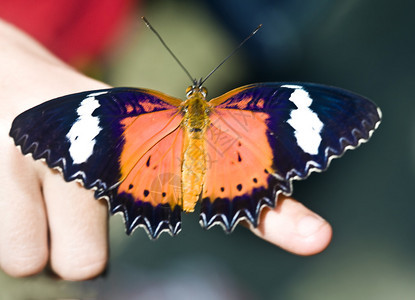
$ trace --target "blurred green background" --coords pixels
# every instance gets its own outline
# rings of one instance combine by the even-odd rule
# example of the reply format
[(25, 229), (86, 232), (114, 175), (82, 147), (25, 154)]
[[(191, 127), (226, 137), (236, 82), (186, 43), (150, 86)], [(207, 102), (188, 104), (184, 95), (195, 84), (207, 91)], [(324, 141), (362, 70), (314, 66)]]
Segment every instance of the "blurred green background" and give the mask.
[[(256, 1), (182, 1), (154, 0), (146, 4), (136, 15), (146, 15), (195, 78), (204, 76), (261, 22), (265, 27), (206, 83), (211, 98), (243, 84), (265, 81), (307, 81), (339, 86), (369, 97), (381, 107), (384, 117), (383, 122), (369, 143), (333, 162), (329, 170), (322, 174), (313, 174), (308, 180), (294, 183), (294, 197), (327, 219), (333, 226), (334, 236), (330, 247), (321, 254), (311, 257), (300, 257), (285, 252), (257, 238), (246, 229), (238, 227), (233, 234), (226, 236), (218, 226), (206, 232), (199, 227), (197, 213), (183, 216), (183, 230), (175, 239), (165, 234), (157, 241), (150, 241), (143, 230), (138, 230), (130, 237), (125, 236), (122, 218), (118, 215), (110, 219), (111, 258), (106, 274), (94, 280), (75, 283), (53, 279), (46, 273), (26, 279), (14, 279), (0, 272), (0, 299), (7, 299), (283, 299), (415, 299), (415, 201), (413, 193), (415, 182), (415, 98), (413, 92), (415, 84), (415, 1), (364, 0)], [(105, 81), (116, 86), (133, 86), (151, 88), (182, 98), (189, 81), (153, 34), (137, 21), (122, 44), (105, 63)]]

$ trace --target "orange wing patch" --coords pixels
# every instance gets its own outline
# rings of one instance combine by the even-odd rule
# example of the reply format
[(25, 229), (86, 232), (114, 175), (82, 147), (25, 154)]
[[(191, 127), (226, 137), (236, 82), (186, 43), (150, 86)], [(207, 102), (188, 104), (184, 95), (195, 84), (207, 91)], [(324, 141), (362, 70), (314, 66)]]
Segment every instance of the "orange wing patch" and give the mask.
[(251, 194), (252, 190), (257, 187), (267, 187), (268, 183), (267, 179), (270, 173), (275, 172), (272, 168), (272, 160), (273, 154), (268, 142), (266, 132), (267, 128), (265, 121), (269, 116), (265, 113), (254, 112), (231, 109), (215, 109), (211, 116), (212, 123), (206, 134), (207, 154), (207, 170), (205, 188), (203, 194), (203, 198), (209, 197), (211, 202), (218, 198), (227, 198), (231, 199), (244, 194)]
[(181, 198), (181, 186), (180, 182), (181, 174), (181, 161), (183, 142), (183, 132), (180, 125), (182, 118), (177, 112), (177, 110), (167, 110), (159, 112), (142, 115), (138, 117), (125, 119), (123, 122), (125, 129), (123, 134), (125, 141), (124, 148), (120, 159), (121, 164), (122, 182), (119, 187), (118, 194), (123, 192), (131, 194), (137, 200), (151, 203), (154, 207), (160, 204), (164, 204), (168, 203), (172, 209), (177, 205)]

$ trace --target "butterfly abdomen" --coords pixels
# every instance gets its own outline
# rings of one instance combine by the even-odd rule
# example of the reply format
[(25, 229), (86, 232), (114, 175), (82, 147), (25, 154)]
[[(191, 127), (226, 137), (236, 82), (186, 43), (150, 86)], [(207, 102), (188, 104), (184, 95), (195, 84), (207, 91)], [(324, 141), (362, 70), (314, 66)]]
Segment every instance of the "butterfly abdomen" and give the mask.
[(182, 110), (184, 114), (182, 125), (184, 132), (184, 142), (182, 162), (182, 204), (184, 212), (192, 212), (197, 202), (202, 191), (206, 172), (206, 153), (205, 136), (207, 127), (210, 122), (209, 113), (209, 106), (204, 97), (201, 93), (196, 92), (183, 103)]

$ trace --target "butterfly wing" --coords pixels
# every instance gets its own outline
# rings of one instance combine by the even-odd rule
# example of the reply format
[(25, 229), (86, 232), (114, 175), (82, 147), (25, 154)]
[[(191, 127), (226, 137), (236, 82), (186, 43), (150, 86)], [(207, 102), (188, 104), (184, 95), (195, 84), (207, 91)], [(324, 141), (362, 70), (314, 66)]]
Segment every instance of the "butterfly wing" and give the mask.
[[(22, 113), (13, 122), (10, 135), (24, 154), (31, 153), (34, 159), (44, 159), (50, 168), (57, 168), (61, 170), (66, 181), (80, 180), (87, 189), (95, 189), (95, 198), (108, 198), (112, 213), (123, 212), (128, 234), (137, 226), (143, 226), (153, 239), (165, 230), (175, 235), (180, 229), (180, 213), (172, 189), (163, 182), (156, 181), (169, 173), (171, 178), (177, 178), (181, 172), (177, 159), (181, 150), (182, 140), (180, 125), (181, 119), (177, 107), (182, 101), (155, 91), (127, 88), (115, 88), (78, 93), (51, 100)], [(167, 193), (165, 197), (158, 197), (157, 194)], [(174, 180), (167, 183), (176, 184)]]
[(332, 158), (339, 157), (348, 149), (353, 149), (363, 142), (367, 141), (380, 122), (381, 113), (377, 106), (367, 99), (342, 89), (309, 83), (294, 84), (288, 83), (268, 83), (250, 85), (236, 89), (210, 101), (213, 107), (210, 126), (207, 132), (206, 141), (210, 161), (206, 175), (207, 180), (202, 198), (201, 225), (208, 228), (217, 222), (230, 232), (240, 220), (246, 219), (256, 227), (261, 209), (264, 205), (274, 206), (276, 197), (280, 192), (289, 196), (292, 192), (291, 180), (296, 179), (304, 179), (313, 171), (321, 171), (327, 168)]

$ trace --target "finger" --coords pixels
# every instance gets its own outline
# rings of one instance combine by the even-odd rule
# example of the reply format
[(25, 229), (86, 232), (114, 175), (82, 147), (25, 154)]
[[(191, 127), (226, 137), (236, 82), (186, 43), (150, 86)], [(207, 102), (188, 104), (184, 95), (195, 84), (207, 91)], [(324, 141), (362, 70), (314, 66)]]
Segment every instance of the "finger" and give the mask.
[(280, 196), (278, 200), (278, 203), (274, 209), (264, 208), (260, 218), (260, 222), (257, 228), (250, 228), (254, 233), (263, 239), (284, 249), (295, 254), (302, 255), (311, 255), (316, 254), (324, 250), (330, 243), (332, 235), (332, 229), (329, 223), (319, 216), (294, 199)]
[(53, 270), (64, 279), (71, 280), (85, 280), (99, 275), (105, 268), (108, 257), (108, 247), (107, 243), (108, 237), (108, 211), (105, 200), (97, 201), (93, 196), (93, 192), (84, 188), (77, 182), (65, 182), (59, 172), (48, 169), (44, 166), (46, 169), (43, 183), (45, 200), (49, 219), (51, 246), (51, 265)]
[(0, 145), (2, 158), (0, 172), (0, 221), (0, 264), (2, 269), (10, 275), (18, 277), (31, 275), (40, 272), (46, 264), (48, 259), (48, 251), (47, 228), (46, 214), (38, 178), (34, 168), (32, 158), (23, 156), (17, 148), (12, 145), (11, 140)]

